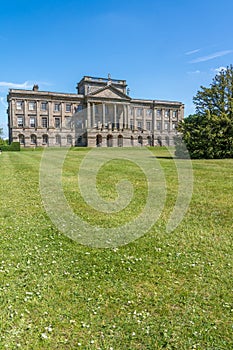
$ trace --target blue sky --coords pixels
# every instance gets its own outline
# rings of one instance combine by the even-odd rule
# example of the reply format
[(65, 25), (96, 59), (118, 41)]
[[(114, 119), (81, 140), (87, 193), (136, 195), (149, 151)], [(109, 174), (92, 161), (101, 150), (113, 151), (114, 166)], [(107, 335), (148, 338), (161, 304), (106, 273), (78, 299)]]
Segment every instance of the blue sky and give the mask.
[(185, 102), (185, 115), (195, 112), (191, 100), (201, 85), (208, 86), (220, 67), (225, 67), (233, 62), (233, 29), (232, 25), (233, 1), (197, 0), (193, 1), (183, 0), (146, 0), (142, 1), (134, 0), (69, 0), (63, 1), (7, 0), (1, 1), (0, 16), (0, 127), (3, 127), (7, 137), (6, 97), (9, 88), (31, 88), (34, 83), (38, 83), (41, 90), (68, 92), (75, 92), (76, 83), (85, 75), (106, 77), (109, 72), (113, 78), (127, 80), (131, 97), (172, 100)]

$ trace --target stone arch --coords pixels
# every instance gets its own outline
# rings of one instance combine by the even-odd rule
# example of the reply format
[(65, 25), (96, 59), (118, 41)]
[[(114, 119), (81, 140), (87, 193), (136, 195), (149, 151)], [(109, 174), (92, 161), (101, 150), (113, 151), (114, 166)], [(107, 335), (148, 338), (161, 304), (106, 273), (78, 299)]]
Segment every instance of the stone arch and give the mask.
[(157, 142), (159, 146), (162, 146), (162, 140), (160, 136), (157, 137)]
[(68, 145), (72, 145), (73, 141), (72, 135), (68, 134), (67, 137), (67, 143)]
[(118, 141), (117, 139), (118, 143), (118, 147), (123, 147), (123, 136), (122, 135), (118, 135)]
[(132, 135), (130, 139), (131, 146), (134, 146), (134, 137)]
[(101, 147), (102, 145), (102, 135), (101, 134), (97, 134), (96, 137), (96, 145), (97, 147)]
[(107, 147), (113, 147), (113, 136), (110, 134), (108, 134), (107, 137)]
[(61, 136), (58, 134), (56, 134), (55, 137), (55, 143), (60, 146), (61, 146)]
[(42, 144), (44, 145), (48, 145), (48, 135), (47, 134), (43, 134), (42, 137)]
[(37, 144), (37, 136), (35, 134), (31, 134), (31, 145), (32, 143), (35, 147)]
[(152, 146), (152, 138), (153, 137), (149, 136), (147, 138), (147, 144), (148, 146)]
[(20, 145), (25, 146), (25, 136), (23, 134), (19, 134), (18, 136), (20, 144)]
[(138, 136), (138, 143), (141, 147), (143, 144), (143, 138), (140, 134), (140, 136)]

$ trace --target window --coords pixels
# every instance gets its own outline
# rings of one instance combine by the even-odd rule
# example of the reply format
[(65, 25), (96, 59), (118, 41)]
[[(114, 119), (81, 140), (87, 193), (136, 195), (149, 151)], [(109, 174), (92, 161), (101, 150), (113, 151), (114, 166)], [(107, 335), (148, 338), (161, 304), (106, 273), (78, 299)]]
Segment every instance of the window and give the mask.
[(23, 117), (17, 117), (17, 123), (18, 127), (23, 127), (24, 126), (24, 122)]
[(178, 123), (172, 123), (172, 129), (175, 130), (176, 130), (177, 124)]
[(171, 110), (167, 109), (165, 111), (165, 118), (169, 118), (170, 116), (170, 111)]
[(147, 109), (146, 112), (147, 116), (153, 115), (152, 114), (152, 109)]
[(169, 123), (165, 122), (164, 125), (164, 129), (168, 131), (169, 129)]
[(66, 112), (71, 112), (71, 104), (66, 104)]
[(60, 135), (56, 135), (55, 138), (56, 145), (57, 144), (59, 144), (60, 146), (61, 142), (61, 136)]
[(42, 143), (44, 144), (48, 144), (48, 135), (44, 134), (42, 137)]
[(161, 109), (157, 109), (157, 117), (161, 117), (162, 115), (162, 110)]
[(24, 135), (20, 134), (19, 137), (19, 141), (21, 145), (24, 145), (25, 143), (25, 139)]
[(134, 128), (134, 123), (133, 119), (130, 119), (130, 129), (133, 130)]
[(46, 111), (47, 109), (47, 102), (41, 102), (41, 110)]
[(138, 129), (142, 129), (142, 121), (138, 121), (137, 123), (138, 125)]
[(173, 119), (177, 119), (178, 115), (178, 111), (177, 110), (173, 110), (173, 111), (172, 115)]
[(30, 102), (29, 101), (28, 106), (29, 111), (34, 111), (36, 108), (36, 103), (34, 102)]
[(60, 128), (61, 126), (61, 119), (57, 117), (55, 119), (55, 128)]
[(78, 110), (78, 112), (82, 110), (82, 105), (78, 105), (76, 109), (77, 112)]
[(37, 139), (36, 135), (32, 134), (34, 135), (31, 135), (31, 143), (35, 145), (37, 144)]
[(157, 130), (160, 131), (161, 129), (161, 121), (157, 121)]
[(146, 123), (146, 128), (147, 130), (151, 130), (151, 123), (152, 122), (148, 121)]
[(137, 116), (142, 116), (143, 110), (143, 108), (137, 108)]
[(55, 112), (59, 112), (60, 110), (60, 103), (55, 103), (54, 106), (54, 110)]
[(67, 144), (72, 145), (72, 136), (71, 135), (67, 135)]
[(16, 109), (18, 110), (22, 110), (23, 108), (23, 102), (21, 101), (16, 101)]
[(43, 128), (47, 128), (48, 126), (48, 118), (46, 117), (42, 117), (42, 126)]
[(30, 127), (35, 128), (36, 124), (35, 121), (35, 117), (30, 117), (29, 124), (30, 122)]
[[(98, 110), (98, 105), (95, 105), (95, 113), (98, 114), (99, 108)], [(78, 107), (79, 107), (79, 106), (78, 105)]]

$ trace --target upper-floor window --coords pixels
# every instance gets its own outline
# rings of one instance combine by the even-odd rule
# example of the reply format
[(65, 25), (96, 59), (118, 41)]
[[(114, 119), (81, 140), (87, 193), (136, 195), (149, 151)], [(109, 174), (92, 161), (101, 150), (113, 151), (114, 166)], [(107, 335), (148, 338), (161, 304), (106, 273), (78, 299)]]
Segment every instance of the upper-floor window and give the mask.
[(36, 126), (36, 122), (35, 117), (30, 117), (29, 121), (30, 125), (30, 127), (34, 127), (33, 128)]
[(146, 128), (147, 130), (151, 130), (151, 123), (152, 122), (148, 121), (146, 123)]
[(30, 111), (34, 111), (36, 108), (36, 103), (34, 102), (29, 102), (28, 105), (28, 110)]
[(42, 117), (42, 126), (43, 128), (47, 128), (48, 126), (48, 118), (46, 117)]
[(176, 130), (177, 126), (177, 123), (172, 123), (172, 129), (175, 130)]
[(157, 130), (160, 131), (161, 129), (161, 121), (157, 121)]
[(157, 109), (157, 117), (161, 117), (162, 115), (162, 109)]
[(46, 111), (47, 109), (47, 102), (41, 102), (41, 110)]
[(172, 116), (174, 120), (175, 119), (178, 117), (178, 110), (173, 110)]
[(133, 130), (134, 128), (134, 120), (132, 119), (130, 119), (130, 129)]
[(152, 109), (147, 109), (146, 112), (147, 116), (151, 116), (152, 114)]
[(166, 122), (164, 124), (164, 128), (167, 132), (169, 129), (169, 124), (170, 123)]
[(60, 103), (55, 103), (54, 106), (54, 110), (55, 112), (59, 112), (60, 111), (60, 107), (61, 107)]
[(71, 104), (66, 104), (66, 112), (71, 112)]
[(55, 128), (60, 128), (61, 124), (61, 119), (57, 117), (55, 119)]
[(24, 125), (24, 121), (23, 116), (19, 116), (21, 117), (17, 117), (17, 123), (18, 127), (23, 127)]
[(138, 121), (137, 123), (138, 125), (138, 129), (142, 129), (142, 121)]
[(23, 102), (21, 101), (16, 101), (16, 109), (18, 110), (22, 110), (23, 108)]
[(170, 111), (171, 110), (167, 109), (165, 111), (165, 118), (169, 118), (170, 116)]
[(137, 108), (137, 116), (142, 116), (143, 110), (143, 108)]

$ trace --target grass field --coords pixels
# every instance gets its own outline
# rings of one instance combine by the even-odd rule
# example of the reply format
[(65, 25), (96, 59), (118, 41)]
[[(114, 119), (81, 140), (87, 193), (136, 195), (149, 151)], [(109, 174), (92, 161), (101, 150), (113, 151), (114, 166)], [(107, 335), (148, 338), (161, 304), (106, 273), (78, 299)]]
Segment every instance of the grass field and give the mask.
[[(81, 245), (62, 234), (52, 223), (43, 207), (39, 189), (39, 167), (43, 150), (24, 150), (20, 152), (3, 152), (0, 156), (0, 204), (0, 278), (1, 324), (0, 349), (112, 349), (116, 350), (155, 349), (191, 349), (216, 350), (233, 348), (232, 258), (233, 206), (233, 160), (193, 160), (194, 186), (192, 199), (187, 213), (178, 228), (170, 234), (166, 233), (165, 226), (176, 200), (177, 176), (173, 160), (169, 158), (165, 149), (153, 149), (153, 153), (157, 156), (166, 176), (167, 186), (167, 201), (160, 218), (148, 233), (127, 245), (113, 249), (96, 249)], [(105, 227), (117, 225), (138, 215), (145, 202), (146, 184), (145, 177), (138, 167), (129, 162), (119, 160), (110, 162), (100, 170), (97, 186), (103, 197), (113, 199), (117, 196), (112, 189), (114, 184), (123, 176), (131, 180), (135, 188), (135, 195), (131, 204), (122, 212), (110, 215), (98, 213), (87, 205), (80, 195), (77, 185), (77, 174), (80, 163), (88, 149), (71, 149), (66, 159), (63, 172), (63, 184), (66, 197), (75, 212), (91, 224)]]

